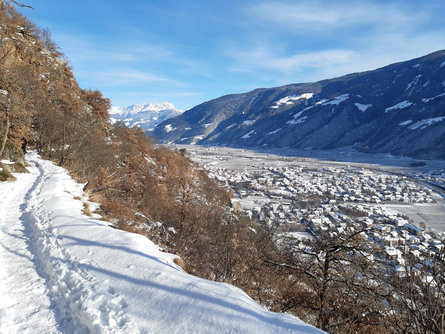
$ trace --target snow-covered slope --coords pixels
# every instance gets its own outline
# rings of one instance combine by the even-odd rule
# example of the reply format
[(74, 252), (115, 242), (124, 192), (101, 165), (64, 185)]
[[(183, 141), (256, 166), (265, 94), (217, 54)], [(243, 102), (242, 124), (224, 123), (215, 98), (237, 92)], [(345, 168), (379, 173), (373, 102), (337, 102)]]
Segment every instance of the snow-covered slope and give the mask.
[(158, 125), (154, 130), (154, 135), (163, 143), (192, 144), (269, 149), (278, 148), (328, 149), (352, 146), (361, 152), (382, 153), (426, 159), (445, 159), (445, 49), (425, 56), (400, 63), (390, 65), (372, 71), (350, 74), (342, 77), (311, 83), (300, 83), (272, 88), (260, 88), (247, 93), (227, 95), (201, 104), (190, 109), (179, 116), (168, 120)]
[(124, 107), (112, 106), (109, 111), (110, 115), (110, 121), (114, 123), (119, 121), (130, 127), (139, 126), (146, 131), (152, 131), (155, 126), (173, 117), (180, 115), (182, 111), (178, 109), (171, 103), (167, 102), (160, 103), (138, 104)]
[(269, 312), (249, 298), (245, 293), (231, 285), (211, 282), (187, 274), (174, 264), (173, 255), (161, 252), (157, 246), (142, 236), (110, 228), (106, 222), (85, 216), (81, 212), (84, 203), (91, 205), (82, 192), (82, 185), (75, 183), (65, 170), (39, 158), (36, 153), (30, 152), (26, 158), (31, 165), (29, 174), (15, 174), (17, 181), (12, 183), (0, 182), (0, 333), (11, 333), (228, 333), (322, 333), (318, 330), (289, 315)]

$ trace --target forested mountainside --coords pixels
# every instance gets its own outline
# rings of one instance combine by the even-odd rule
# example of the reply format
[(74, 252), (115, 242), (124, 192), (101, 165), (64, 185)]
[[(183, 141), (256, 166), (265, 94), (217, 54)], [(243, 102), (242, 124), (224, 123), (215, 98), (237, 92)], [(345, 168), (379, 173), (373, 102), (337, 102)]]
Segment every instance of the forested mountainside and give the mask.
[(326, 149), (352, 145), (359, 150), (365, 152), (380, 152), (429, 159), (445, 159), (445, 51), (442, 50), (419, 58), (363, 73), (356, 73), (333, 79), (310, 83), (295, 84), (269, 89), (257, 89), (247, 93), (224, 96), (201, 104), (172, 119), (166, 121), (157, 126), (154, 133), (162, 142), (174, 142), (180, 144), (192, 143), (238, 147), (265, 148), (301, 148)]
[[(407, 272), (407, 277), (401, 277), (382, 264), (382, 268), (371, 266), (366, 254), (378, 252), (359, 232), (347, 230), (341, 235), (317, 235), (307, 250), (316, 261), (309, 261), (307, 256), (296, 254), (294, 244), (276, 246), (276, 226), (262, 226), (229, 206), (231, 194), (212, 181), (201, 168), (188, 160), (186, 151), (173, 151), (156, 144), (146, 136), (143, 130), (109, 122), (110, 101), (98, 91), (80, 88), (60, 50), (50, 37), (50, 33), (37, 27), (2, 0), (0, 11), (0, 156), (24, 164), (21, 148), (22, 138), (42, 156), (68, 169), (73, 177), (85, 184), (84, 189), (91, 199), (101, 204), (98, 212), (113, 227), (145, 235), (167, 251), (178, 254), (182, 259), (179, 263), (190, 273), (212, 280), (234, 284), (270, 310), (296, 314), (303, 320), (333, 333), (394, 333), (435, 332), (440, 326), (440, 317), (443, 312), (443, 295), (438, 299), (437, 289), (443, 293), (443, 256), (425, 258), (427, 269), (435, 270), (434, 287), (415, 272)], [(252, 107), (240, 95), (220, 99), (218, 103), (224, 113), (211, 113), (197, 129), (212, 129), (211, 120), (238, 117), (237, 127), (256, 124)], [(293, 103), (300, 109), (302, 93), (308, 102), (310, 93), (307, 89), (291, 87), (279, 93), (273, 93), (270, 98), (273, 103), (266, 108), (279, 113)], [(317, 109), (319, 105), (335, 107), (340, 99), (324, 89), (323, 93), (331, 99), (313, 107)], [(321, 205), (326, 197), (301, 199), (300, 205)], [(11, 180), (10, 167), (2, 166), (1, 175)], [(194, 112), (188, 112), (173, 122), (194, 118)], [(245, 106), (245, 113), (235, 115), (241, 105)], [(251, 94), (267, 94), (264, 89)], [(407, 103), (398, 106), (408, 111)], [(301, 119), (294, 115), (290, 118), (296, 122)], [(167, 123), (171, 124), (171, 134), (177, 123)], [(284, 97), (300, 93), (292, 99)], [(441, 101), (440, 96), (430, 101)]]

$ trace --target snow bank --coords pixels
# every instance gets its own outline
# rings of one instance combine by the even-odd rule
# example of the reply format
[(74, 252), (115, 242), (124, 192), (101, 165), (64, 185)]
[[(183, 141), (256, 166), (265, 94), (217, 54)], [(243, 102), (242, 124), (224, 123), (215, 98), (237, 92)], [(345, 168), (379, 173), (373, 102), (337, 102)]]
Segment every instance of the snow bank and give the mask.
[[(38, 158), (34, 152), (26, 156), (33, 166), (29, 175), (18, 175), (18, 183), (0, 185), (0, 199), (10, 198), (7, 207), (1, 206), (1, 226), (0, 263), (6, 266), (7, 277), (11, 278), (7, 283), (1, 282), (0, 296), (3, 303), (0, 307), (1, 324), (16, 323), (24, 317), (19, 314), (28, 314), (32, 322), (21, 333), (237, 333), (322, 333), (318, 330), (289, 315), (270, 312), (253, 301), (242, 291), (230, 285), (212, 282), (186, 274), (173, 261), (174, 255), (161, 252), (157, 246), (143, 236), (110, 228), (106, 222), (92, 219), (83, 215), (81, 209), (86, 199), (82, 192), (82, 185), (75, 183), (63, 169)], [(33, 289), (23, 289), (21, 294), (14, 293), (20, 286), (14, 283), (15, 276), (21, 274), (12, 260), (23, 259), (34, 274), (31, 278), (36, 285)], [(39, 311), (21, 312), (27, 306)], [(3, 232), (15, 231), (16, 237)], [(22, 242), (21, 246), (13, 244), (18, 240)], [(6, 249), (5, 245), (18, 248)]]

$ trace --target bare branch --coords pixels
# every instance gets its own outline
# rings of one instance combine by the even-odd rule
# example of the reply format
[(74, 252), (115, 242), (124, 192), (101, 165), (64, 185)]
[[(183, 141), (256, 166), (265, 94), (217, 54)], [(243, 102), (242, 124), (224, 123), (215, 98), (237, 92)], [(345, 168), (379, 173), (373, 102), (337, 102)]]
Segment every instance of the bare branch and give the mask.
[(34, 10), (34, 8), (32, 6), (21, 3), (14, 0), (8, 0), (8, 1), (13, 3), (18, 6), (21, 7), (29, 8)]

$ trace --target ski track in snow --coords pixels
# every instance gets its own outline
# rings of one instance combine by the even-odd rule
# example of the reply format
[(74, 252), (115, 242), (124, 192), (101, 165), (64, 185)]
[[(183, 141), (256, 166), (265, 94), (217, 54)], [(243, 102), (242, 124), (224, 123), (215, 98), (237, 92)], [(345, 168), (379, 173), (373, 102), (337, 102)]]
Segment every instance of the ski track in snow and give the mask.
[[(14, 309), (16, 314), (11, 314), (15, 324), (2, 323), (1, 333), (69, 333), (77, 334), (94, 333), (138, 333), (137, 328), (130, 325), (128, 319), (123, 311), (124, 302), (112, 294), (113, 289), (109, 288), (104, 282), (99, 282), (86, 271), (81, 269), (76, 260), (64, 251), (58, 241), (57, 229), (51, 228), (48, 223), (47, 213), (41, 210), (39, 196), (48, 178), (39, 162), (35, 160), (30, 162), (35, 166), (29, 168), (31, 175), (27, 175), (28, 185), (32, 184), (28, 192), (20, 194), (3, 202), (1, 210), (4, 218), (2, 232), (2, 246), (8, 252), (8, 237), (20, 239), (22, 243), (27, 243), (21, 248), (27, 250), (25, 254), (15, 253), (12, 249), (9, 257), (3, 257), (4, 265), (9, 271), (14, 272), (14, 279), (4, 284), (3, 293), (15, 290), (18, 295), (4, 298), (20, 301), (19, 305), (6, 305), (1, 314), (7, 313), (9, 309)], [(12, 208), (19, 202), (19, 209), (12, 213), (3, 215)], [(42, 322), (42, 316), (41, 312), (47, 313), (47, 321)], [(16, 279), (18, 272), (20, 279)], [(28, 297), (23, 300), (22, 296)], [(29, 294), (30, 289), (33, 293)]]

